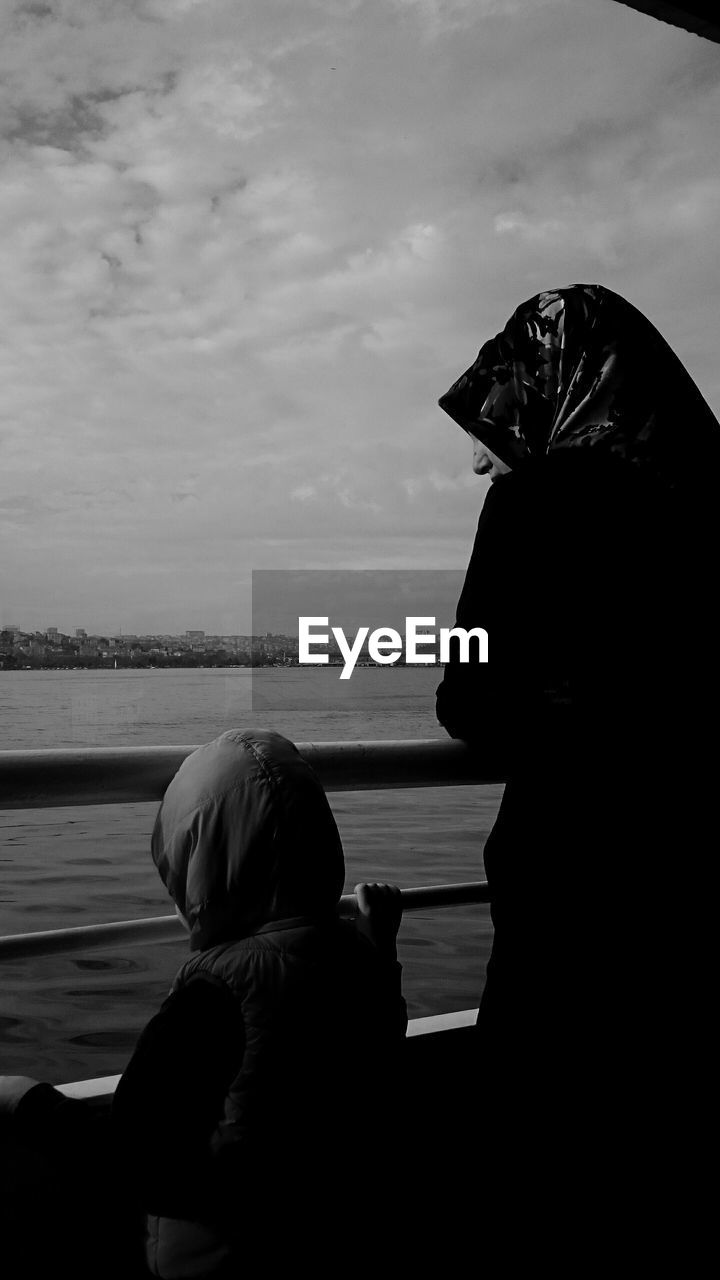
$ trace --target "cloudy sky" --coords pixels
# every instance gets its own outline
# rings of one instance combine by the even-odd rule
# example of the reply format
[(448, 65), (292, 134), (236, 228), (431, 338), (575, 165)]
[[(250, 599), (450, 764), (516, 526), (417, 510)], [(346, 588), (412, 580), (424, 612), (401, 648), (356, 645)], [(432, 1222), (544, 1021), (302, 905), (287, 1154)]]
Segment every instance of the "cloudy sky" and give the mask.
[(470, 474), (470, 445), (435, 402), (519, 302), (541, 289), (580, 280), (606, 283), (645, 311), (675, 347), (716, 412), (720, 409), (718, 233), (720, 226), (720, 48), (605, 0), (0, 0), (0, 530), (3, 552), (0, 623), (109, 631), (247, 631), (252, 568), (458, 568), (467, 560), (485, 484)]

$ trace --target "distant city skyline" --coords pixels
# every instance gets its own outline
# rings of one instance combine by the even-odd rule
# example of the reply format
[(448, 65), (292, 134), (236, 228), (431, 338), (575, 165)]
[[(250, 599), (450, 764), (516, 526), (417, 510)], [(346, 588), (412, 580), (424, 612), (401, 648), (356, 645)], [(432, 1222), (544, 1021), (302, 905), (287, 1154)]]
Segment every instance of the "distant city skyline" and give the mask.
[(328, 615), (329, 626), (340, 625), (347, 629), (357, 629), (360, 625), (402, 627), (407, 615), (434, 615), (443, 623), (452, 622), (464, 575), (464, 570), (413, 570), (386, 568), (377, 570), (283, 570), (261, 571), (253, 575), (252, 606), (243, 616), (246, 626), (220, 629), (198, 619), (192, 626), (182, 625), (176, 629), (150, 625), (138, 630), (124, 623), (111, 628), (97, 628), (75, 619), (64, 626), (43, 620), (37, 627), (30, 627), (18, 617), (7, 619), (0, 613), (0, 628), (12, 625), (46, 634), (49, 628), (56, 627), (64, 634), (71, 636), (79, 629), (95, 636), (150, 635), (184, 636), (195, 631), (211, 635), (263, 635), (267, 633), (297, 635), (299, 615)]
[(143, 635), (148, 636), (171, 636), (175, 638), (189, 637), (194, 634), (208, 636), (238, 635), (243, 636), (253, 634), (249, 631), (215, 631), (207, 627), (182, 628), (176, 631), (168, 631), (156, 628), (141, 632), (131, 630), (125, 627), (114, 629), (93, 629), (87, 626), (75, 625), (65, 628), (50, 624), (38, 627), (29, 627), (16, 620), (0, 621), (0, 630), (18, 630), (27, 634), (41, 634), (46, 635), (54, 631), (61, 635), (72, 638), (78, 638), (79, 633), (91, 637), (123, 638)]

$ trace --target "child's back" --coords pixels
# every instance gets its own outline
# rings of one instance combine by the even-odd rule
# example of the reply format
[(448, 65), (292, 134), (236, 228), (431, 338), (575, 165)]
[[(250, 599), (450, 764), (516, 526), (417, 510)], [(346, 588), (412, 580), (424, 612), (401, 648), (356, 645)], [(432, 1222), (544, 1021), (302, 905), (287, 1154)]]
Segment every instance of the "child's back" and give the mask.
[(363, 1210), (355, 1201), (373, 1189), (373, 1211), (388, 1168), (377, 1145), (387, 1141), (394, 1070), (407, 1023), (391, 929), (389, 945), (373, 945), (372, 931), (338, 919), (335, 909), (345, 880), (342, 848), (331, 810), (317, 777), (291, 744), (277, 734), (229, 732), (185, 761), (166, 794), (153, 833), (153, 855), (161, 875), (189, 928), (194, 954), (178, 973), (171, 995), (143, 1033), (116, 1093), (114, 1123), (140, 1203), (148, 1216), (148, 1261), (155, 1275), (217, 1276), (245, 1261), (334, 1248), (339, 1239), (338, 1212)]

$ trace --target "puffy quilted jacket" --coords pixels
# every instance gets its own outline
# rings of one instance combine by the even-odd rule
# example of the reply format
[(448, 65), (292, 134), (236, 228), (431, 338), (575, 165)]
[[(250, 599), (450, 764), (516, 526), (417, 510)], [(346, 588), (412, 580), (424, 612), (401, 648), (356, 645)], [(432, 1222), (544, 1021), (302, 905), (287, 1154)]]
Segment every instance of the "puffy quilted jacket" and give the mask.
[[(334, 911), (344, 882), (343, 848), (320, 781), (291, 744), (276, 734), (231, 731), (187, 758), (164, 797), (153, 835), (153, 855), (161, 875), (190, 928), (192, 955), (178, 973), (169, 999), (144, 1031), (116, 1093), (115, 1120), (147, 1219), (147, 1259), (152, 1273), (164, 1277), (236, 1275), (236, 1267), (286, 1250), (296, 1260), (335, 1246), (333, 1233), (351, 1201), (356, 1212), (377, 1202), (386, 1172), (377, 1178), (379, 1143), (388, 1142), (397, 1056), (407, 1025), (398, 967)], [(351, 1114), (359, 1111), (363, 1117), (358, 1140)]]

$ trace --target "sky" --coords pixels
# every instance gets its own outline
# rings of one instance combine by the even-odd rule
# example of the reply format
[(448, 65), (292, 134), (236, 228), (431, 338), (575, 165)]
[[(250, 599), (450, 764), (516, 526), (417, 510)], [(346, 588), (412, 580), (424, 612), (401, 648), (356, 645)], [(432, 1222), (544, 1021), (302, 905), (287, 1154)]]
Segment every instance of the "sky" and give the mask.
[(459, 569), (467, 562), (487, 482), (472, 475), (469, 441), (436, 402), (518, 304), (538, 291), (579, 281), (602, 283), (626, 296), (656, 323), (719, 412), (720, 47), (604, 0), (0, 0), (0, 624), (109, 632), (248, 632), (252, 569)]
[(301, 618), (327, 618), (327, 624), (315, 622), (308, 625), (313, 634), (329, 634), (332, 627), (342, 628), (348, 637), (354, 637), (360, 627), (375, 629), (391, 627), (404, 636), (409, 618), (435, 620), (416, 624), (419, 632), (437, 632), (442, 626), (452, 626), (455, 619), (455, 609), (463, 584), (464, 570), (388, 570), (305, 570), (296, 568), (291, 570), (255, 570), (252, 579), (252, 634), (257, 635), (274, 634), (299, 636)]

